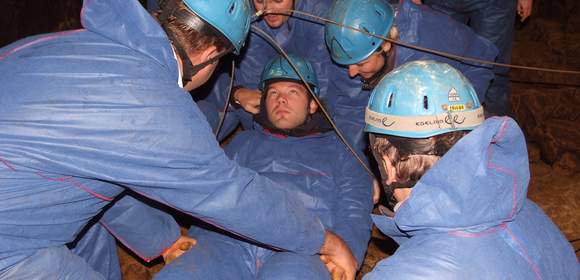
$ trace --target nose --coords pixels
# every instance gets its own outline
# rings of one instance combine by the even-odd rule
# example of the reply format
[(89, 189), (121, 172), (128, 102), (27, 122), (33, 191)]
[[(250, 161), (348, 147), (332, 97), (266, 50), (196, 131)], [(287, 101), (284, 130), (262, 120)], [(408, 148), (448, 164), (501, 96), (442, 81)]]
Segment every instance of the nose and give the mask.
[(287, 103), (287, 99), (285, 94), (284, 93), (280, 93), (276, 98), (276, 101), (280, 104), (285, 104)]
[(359, 70), (357, 65), (349, 65), (348, 68), (348, 73), (351, 78), (352, 78), (358, 75), (359, 74)]
[(389, 185), (396, 182), (397, 181), (396, 178), (392, 178), (395, 176), (389, 176), (389, 178), (385, 179), (385, 184), (388, 185)]

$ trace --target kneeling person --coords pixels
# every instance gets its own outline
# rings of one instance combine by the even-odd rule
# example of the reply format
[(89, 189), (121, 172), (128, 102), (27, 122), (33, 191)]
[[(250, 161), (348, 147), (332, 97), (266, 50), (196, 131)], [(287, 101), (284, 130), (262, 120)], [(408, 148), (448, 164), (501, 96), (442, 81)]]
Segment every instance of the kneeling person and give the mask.
[[(240, 132), (226, 149), (226, 153), (241, 165), (252, 169), (284, 185), (284, 180), (293, 182), (288, 191), (298, 193), (307, 209), (318, 215), (323, 223), (346, 242), (356, 257), (359, 267), (363, 260), (370, 234), (370, 214), (372, 207), (371, 192), (371, 178), (348, 151), (335, 134), (297, 74), (285, 58), (276, 57), (267, 64), (262, 74), (260, 88), (263, 92), (260, 113), (254, 118), (264, 128)], [(193, 249), (174, 261), (158, 274), (158, 278), (177, 279), (329, 279), (330, 275), (318, 256), (305, 256), (278, 250), (203, 229), (192, 228), (189, 234), (197, 239), (197, 244)], [(290, 56), (313, 90), (318, 94), (318, 84), (315, 72), (309, 62), (294, 56)], [(248, 224), (252, 224), (252, 217), (248, 217)], [(272, 234), (276, 234), (276, 228), (272, 228)], [(263, 215), (271, 215), (266, 210)]]
[(514, 120), (507, 117), (484, 120), (483, 111), (472, 86), (458, 71), (446, 64), (429, 61), (416, 61), (404, 65), (385, 76), (372, 93), (367, 110), (366, 122), (375, 159), (380, 163), (387, 193), (392, 194), (397, 201), (394, 214), (383, 210), (384, 216), (376, 215), (373, 219), (378, 228), (401, 245), (394, 255), (380, 262), (364, 279), (573, 279), (579, 279), (579, 267), (572, 248), (559, 230), (537, 205), (526, 198), (530, 174), (524, 135)]

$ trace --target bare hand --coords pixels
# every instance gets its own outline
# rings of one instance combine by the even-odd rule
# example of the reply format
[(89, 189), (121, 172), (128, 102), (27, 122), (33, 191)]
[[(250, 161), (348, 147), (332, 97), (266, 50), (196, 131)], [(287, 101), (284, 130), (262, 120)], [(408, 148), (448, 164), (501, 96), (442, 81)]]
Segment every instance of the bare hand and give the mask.
[(353, 280), (355, 279), (357, 264), (356, 260), (353, 255), (348, 246), (342, 239), (335, 234), (327, 230), (325, 236), (325, 241), (320, 251), (321, 257), (320, 255), (321, 260), (326, 266), (330, 273), (333, 280)]
[(169, 248), (162, 253), (162, 257), (163, 257), (166, 264), (168, 264), (192, 248), (197, 242), (196, 240), (187, 236), (180, 236), (180, 238), (175, 241), (170, 248)]
[(328, 271), (329, 271), (332, 280), (341, 280), (346, 279), (345, 273), (344, 270), (331, 261), (329, 257), (325, 255), (321, 255), (320, 258), (322, 262), (326, 265)]
[(518, 0), (517, 7), (517, 12), (520, 17), (520, 21), (523, 22), (531, 13), (532, 12), (533, 0)]
[(259, 113), (260, 102), (261, 96), (261, 92), (258, 90), (254, 90), (245, 88), (241, 88), (234, 92), (234, 98), (242, 107), (246, 111), (252, 114), (256, 114)]

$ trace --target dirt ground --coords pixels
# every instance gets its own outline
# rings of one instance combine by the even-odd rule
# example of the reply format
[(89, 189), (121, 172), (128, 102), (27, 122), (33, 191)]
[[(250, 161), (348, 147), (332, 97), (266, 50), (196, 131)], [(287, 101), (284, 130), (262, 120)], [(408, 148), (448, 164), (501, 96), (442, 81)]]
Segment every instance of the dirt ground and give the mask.
[[(516, 118), (524, 130), (529, 144), (531, 178), (528, 197), (540, 205), (564, 233), (568, 240), (578, 240), (580, 236), (580, 140), (580, 130), (577, 125), (580, 109), (580, 75), (572, 76), (568, 75), (520, 70), (514, 70), (511, 75), (512, 85), (512, 101)], [(545, 9), (543, 14), (524, 25), (518, 25), (514, 47), (514, 63), (519, 64), (546, 67), (563, 67), (574, 70), (580, 70), (580, 23), (578, 19), (569, 19), (550, 14), (551, 10)], [(375, 229), (372, 236), (364, 263), (358, 277), (360, 279), (364, 274), (372, 269), (377, 262), (393, 253), (396, 248), (394, 243)], [(124, 279), (149, 279), (163, 267), (162, 262), (152, 266), (145, 266), (127, 253), (124, 249), (119, 248)], [(580, 242), (573, 243), (575, 250), (580, 249)], [(562, 1), (561, 5), (575, 5), (570, 2)], [(580, 260), (580, 252), (576, 253)]]

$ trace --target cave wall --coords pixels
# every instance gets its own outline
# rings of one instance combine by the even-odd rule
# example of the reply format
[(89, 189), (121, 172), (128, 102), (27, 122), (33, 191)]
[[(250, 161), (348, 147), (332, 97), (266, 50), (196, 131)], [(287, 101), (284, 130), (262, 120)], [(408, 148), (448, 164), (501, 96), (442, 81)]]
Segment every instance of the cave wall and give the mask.
[[(558, 166), (574, 172), (580, 172), (579, 156), (580, 152), (580, 131), (578, 123), (580, 114), (580, 75), (514, 69), (511, 73), (512, 89), (512, 105), (516, 119), (526, 134), (530, 150), (538, 150), (540, 159), (549, 164)], [(580, 71), (580, 19), (577, 15), (580, 7), (580, 3), (576, 0), (561, 0), (559, 1), (540, 1), (535, 4), (535, 10), (530, 20), (524, 24), (518, 25), (514, 43), (513, 64)]]

